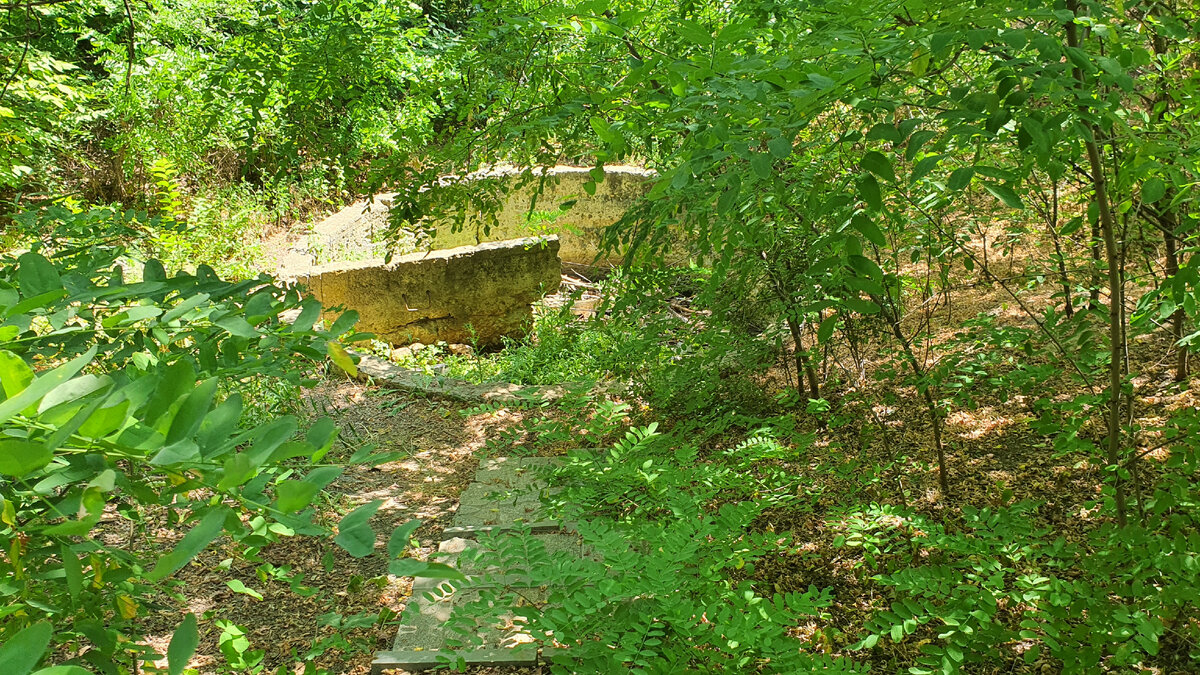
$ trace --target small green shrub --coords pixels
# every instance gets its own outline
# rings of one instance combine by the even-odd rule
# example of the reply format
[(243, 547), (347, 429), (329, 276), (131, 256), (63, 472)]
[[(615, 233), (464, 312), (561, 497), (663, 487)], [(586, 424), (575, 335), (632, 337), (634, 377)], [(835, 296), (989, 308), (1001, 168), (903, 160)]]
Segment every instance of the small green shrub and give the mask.
[[(1194, 617), (1200, 573), (1194, 518), (1182, 514), (1170, 519), (1162, 530), (1098, 528), (1081, 541), (1070, 541), (1046, 530), (1034, 530), (1029, 523), (1034, 504), (1022, 503), (1003, 509), (977, 509), (964, 505), (962, 521), (953, 527), (892, 508), (890, 527), (850, 527), (860, 546), (878, 552), (906, 538), (909, 555), (871, 578), (891, 592), (890, 608), (875, 614), (856, 649), (870, 649), (886, 638), (897, 644), (917, 636), (927, 641), (910, 673), (954, 672), (979, 664), (1021, 660), (1031, 665), (1047, 657), (1065, 672), (1080, 673), (1137, 668), (1159, 655), (1171, 622), (1176, 637), (1194, 645), (1200, 633), (1187, 617)], [(1173, 658), (1189, 670), (1200, 664), (1200, 653), (1193, 649)], [(916, 550), (927, 551), (929, 564), (913, 564)], [(902, 532), (895, 527), (896, 519), (912, 524)], [(875, 559), (867, 553), (868, 568), (879, 569)]]
[(629, 430), (610, 450), (572, 453), (551, 480), (565, 489), (553, 499), (562, 518), (576, 522), (587, 555), (580, 558), (549, 555), (542, 541), (519, 533), (481, 537), (481, 550), (498, 574), (520, 570), (532, 586), (549, 588), (548, 601), (530, 606), (519, 587), (480, 588), (480, 597), (452, 620), (461, 644), (471, 644), (478, 621), (494, 621), (504, 612), (519, 606), (530, 634), (566, 644), (570, 648), (556, 660), (551, 672), (866, 672), (864, 667), (820, 653), (815, 645), (792, 635), (794, 625), (820, 618), (832, 601), (830, 590), (778, 593), (752, 582), (756, 561), (775, 550), (774, 534), (754, 532), (750, 525), (772, 501), (749, 496), (794, 493), (794, 487), (771, 484), (772, 478), (748, 476), (736, 468), (754, 454), (773, 459), (793, 455), (765, 434), (729, 452), (735, 463), (705, 462), (688, 446), (679, 447), (653, 425)]
[(163, 212), (170, 216), (153, 228), (153, 236), (146, 241), (141, 255), (159, 258), (169, 272), (194, 270), (199, 263), (209, 264), (220, 275), (236, 279), (251, 278), (263, 272), (275, 272), (263, 268), (261, 241), (272, 218), (270, 206), (265, 196), (242, 187), (229, 187), (193, 195), (187, 200), (186, 207), (172, 180), (164, 180), (168, 203)]

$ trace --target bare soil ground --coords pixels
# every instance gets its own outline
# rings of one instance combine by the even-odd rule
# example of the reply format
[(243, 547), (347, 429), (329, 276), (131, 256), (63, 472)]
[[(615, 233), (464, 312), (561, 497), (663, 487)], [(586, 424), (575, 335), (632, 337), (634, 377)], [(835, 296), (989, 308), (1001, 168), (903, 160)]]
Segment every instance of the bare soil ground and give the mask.
[[(965, 507), (998, 509), (1027, 500), (1041, 505), (1029, 515), (1034, 530), (1044, 528), (1071, 541), (1082, 541), (1104, 516), (1094, 505), (1101, 497), (1103, 459), (1076, 452), (1060, 457), (1052, 448), (1052, 439), (1032, 429), (1034, 398), (975, 386), (970, 402), (949, 404), (942, 424), (951, 493), (943, 494), (938, 487), (934, 439), (928, 413), (899, 355), (875, 346), (863, 350), (870, 355), (861, 366), (862, 379), (854, 378), (853, 356), (840, 348), (829, 355), (846, 366), (835, 370), (838, 382), (824, 394), (848, 404), (850, 419), (827, 429), (805, 423), (818, 439), (804, 466), (793, 467), (801, 474), (820, 476), (815, 508), (766, 512), (757, 524), (762, 530), (779, 533), (782, 554), (759, 561), (755, 579), (764, 587), (783, 592), (802, 591), (810, 586), (833, 589), (836, 599), (825, 625), (800, 628), (834, 653), (857, 641), (868, 618), (889, 606), (891, 599), (864, 575), (864, 550), (834, 545), (839, 535), (847, 535), (847, 514), (868, 504), (902, 505), (938, 521), (958, 521)], [(969, 357), (972, 347), (952, 344), (965, 329), (962, 321), (982, 315), (993, 317), (997, 326), (1020, 327), (1036, 331), (1035, 319), (1051, 307), (1063, 308), (1055, 281), (1032, 285), (1048, 252), (1018, 245), (1007, 257), (992, 261), (991, 271), (1003, 284), (963, 269), (954, 269), (952, 303), (939, 296), (906, 308), (905, 333), (929, 333), (913, 344), (924, 369)], [(1156, 430), (1172, 411), (1197, 407), (1200, 376), (1179, 384), (1172, 380), (1173, 342), (1164, 329), (1135, 337), (1128, 345), (1128, 370), (1136, 374), (1125, 420), (1142, 431), (1122, 441), (1142, 455), (1134, 491), (1154, 484), (1168, 455)], [(1054, 363), (1060, 368), (1059, 377), (1045, 385), (1056, 399), (1065, 400), (1088, 391), (1068, 365), (1081, 354), (1070, 346), (1021, 359), (1026, 364)], [(869, 659), (879, 672), (895, 672), (914, 662), (927, 635), (917, 635), (902, 643), (844, 655), (857, 660)], [(1058, 666), (1048, 658), (1027, 665), (1013, 644), (1012, 661), (977, 670), (981, 673), (1056, 673)], [(1079, 435), (1102, 447), (1106, 435), (1104, 406), (1094, 406)], [(1187, 646), (1163, 642), (1162, 672), (1183, 673), (1168, 664), (1187, 664)], [(884, 528), (905, 537), (914, 533), (912, 524), (898, 518)], [(1130, 285), (1126, 301), (1129, 313), (1147, 287)], [(770, 374), (771, 382), (794, 382), (794, 372)], [(875, 569), (886, 568), (892, 552), (876, 555)], [(925, 270), (915, 264), (904, 272), (919, 280)], [(993, 375), (1013, 369), (1002, 364), (990, 367)], [(979, 240), (967, 244), (982, 259)], [(1099, 392), (1106, 386), (1101, 374), (1093, 384)], [(876, 377), (886, 367), (899, 377)], [(1104, 325), (1097, 319), (1095, 329), (1103, 336)]]
[[(257, 552), (257, 560), (237, 555), (231, 544), (213, 546), (175, 576), (172, 607), (146, 617), (151, 643), (163, 655), (172, 632), (188, 611), (200, 616), (201, 644), (191, 664), (200, 674), (242, 672), (227, 666), (218, 646), (218, 621), (229, 621), (245, 630), (250, 652), (261, 650), (264, 672), (303, 673), (305, 660), (331, 673), (368, 674), (374, 651), (390, 648), (398, 618), (410, 595), (412, 579), (389, 576), (382, 554), (356, 560), (331, 541), (285, 537)], [(342, 430), (339, 443), (326, 459), (332, 463), (345, 458), (367, 443), (377, 444), (379, 452), (402, 452), (403, 458), (374, 467), (349, 465), (341, 477), (327, 488), (331, 498), (323, 506), (322, 519), (331, 524), (358, 505), (377, 499), (384, 501), (371, 523), (378, 535), (377, 549), (382, 549), (394, 528), (415, 518), (424, 522), (415, 535), (421, 546), (413, 555), (422, 558), (434, 551), (458, 503), (457, 496), (474, 477), (486, 439), (518, 418), (507, 413), (463, 416), (464, 405), (418, 397), (341, 379), (310, 390), (305, 404), (313, 413), (330, 415)], [(226, 582), (237, 580), (263, 597), (233, 591)], [(293, 583), (275, 577), (270, 571), (288, 568)]]

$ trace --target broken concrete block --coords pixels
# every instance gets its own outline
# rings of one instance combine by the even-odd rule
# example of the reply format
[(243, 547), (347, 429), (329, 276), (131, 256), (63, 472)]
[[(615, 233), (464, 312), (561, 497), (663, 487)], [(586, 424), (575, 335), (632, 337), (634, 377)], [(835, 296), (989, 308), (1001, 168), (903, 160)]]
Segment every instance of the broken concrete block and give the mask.
[[(451, 221), (435, 221), (424, 224), (437, 233), (431, 239), (418, 231), (391, 230), (388, 222), (395, 193), (385, 193), (348, 206), (314, 226), (311, 240), (303, 246), (305, 255), (283, 263), (282, 274), (294, 274), (306, 269), (309, 264), (374, 257), (389, 249), (399, 253), (432, 249), (436, 250), (547, 233), (561, 237), (560, 259), (570, 267), (590, 267), (603, 249), (602, 240), (606, 228), (618, 221), (652, 186), (657, 174), (653, 171), (631, 166), (605, 166), (603, 182), (593, 185), (593, 194), (588, 194), (584, 185), (594, 182), (590, 168), (561, 166), (542, 169), (499, 167), (474, 173), (461, 179), (481, 191), (503, 194), (492, 224), (473, 214), (456, 227)], [(604, 267), (620, 264), (620, 256), (612, 256), (597, 261)], [(536, 203), (536, 218), (530, 221), (530, 208)], [(570, 209), (559, 210), (564, 203), (574, 203)], [(456, 191), (449, 199), (456, 200), (461, 196)]]
[(444, 342), (495, 346), (504, 338), (526, 336), (532, 321), (532, 304), (546, 294), (558, 291), (560, 280), (559, 242), (555, 236), (510, 240), (402, 256), (385, 263), (383, 259), (322, 265), (296, 277), (326, 309), (340, 306), (358, 311), (360, 318), (356, 328), (396, 345)]

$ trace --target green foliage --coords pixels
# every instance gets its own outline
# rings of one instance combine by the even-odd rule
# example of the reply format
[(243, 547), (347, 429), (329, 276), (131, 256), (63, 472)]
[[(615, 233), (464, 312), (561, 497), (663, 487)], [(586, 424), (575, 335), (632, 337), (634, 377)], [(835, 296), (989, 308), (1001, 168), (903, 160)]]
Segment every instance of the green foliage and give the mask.
[[(671, 449), (673, 439), (659, 434), (654, 424), (629, 430), (610, 450), (595, 452), (574, 451), (551, 479), (565, 489), (554, 498), (563, 518), (577, 522), (587, 555), (580, 559), (548, 554), (542, 541), (517, 533), (482, 537), (480, 550), (489, 550), (484, 560), (498, 576), (518, 569), (529, 577), (531, 587), (545, 586), (551, 590), (545, 603), (523, 603), (523, 588), (480, 588), (480, 597), (454, 619), (461, 643), (470, 644), (478, 621), (491, 621), (514, 606), (527, 618), (526, 628), (535, 636), (550, 636), (570, 647), (555, 660), (554, 672), (668, 671), (863, 672), (861, 666), (812, 652), (804, 642), (789, 635), (789, 626), (820, 615), (830, 602), (829, 590), (766, 594), (751, 580), (756, 560), (770, 552), (772, 535), (754, 531), (750, 526), (767, 505), (786, 503), (795, 483), (778, 481), (779, 475), (748, 476), (739, 469), (756, 458), (763, 460), (795, 453), (764, 436), (729, 451), (730, 460), (703, 461), (692, 448)], [(603, 418), (592, 434), (602, 434)]]
[[(807, 670), (857, 667), (814, 653), (831, 646), (793, 633), (832, 606), (830, 589), (785, 594), (763, 584), (754, 569), (782, 546), (759, 527), (770, 508), (808, 514), (821, 477), (878, 494), (926, 448), (902, 448), (874, 467), (859, 459), (804, 465), (812, 437), (795, 430), (812, 421), (832, 452), (853, 432), (863, 450), (892, 432), (877, 410), (921, 397), (942, 477), (938, 510), (845, 504), (829, 524), (856, 580), (884, 598), (855, 642), (866, 658), (922, 672), (983, 669), (1012, 656), (1069, 670), (1194, 669), (1196, 415), (1187, 409), (1144, 418), (1130, 400), (1153, 376), (1135, 372), (1127, 347), (1165, 327), (1184, 382), (1197, 312), (1195, 9), (1186, 3), (903, 2), (887, 8), (852, 2), (651, 3), (644, 0), (393, 4), (372, 0), (266, 3), (187, 0), (156, 6), (71, 1), (4, 5), (0, 36), (0, 202), (39, 206), (6, 220), (0, 271), (0, 543), (5, 548), (0, 670), (29, 673), (52, 648), (98, 668), (135, 661), (135, 620), (151, 591), (214, 542), (245, 551), (284, 536), (329, 534), (312, 505), (341, 468), (324, 461), (337, 431), (325, 420), (302, 433), (293, 401), (326, 360), (347, 373), (356, 367), (341, 342), (352, 319), (321, 328), (316, 305), (254, 273), (248, 234), (364, 188), (397, 191), (392, 231), (495, 222), (502, 184), (463, 178), (500, 163), (516, 164), (522, 187), (540, 196), (544, 166), (565, 162), (594, 167), (584, 193), (594, 194), (608, 162), (638, 162), (658, 172), (649, 191), (603, 238), (632, 265), (603, 289), (611, 301), (590, 324), (563, 312), (541, 315), (533, 337), (493, 355), (450, 359), (449, 373), (530, 383), (619, 379), (651, 412), (583, 394), (557, 410), (526, 405), (524, 420), (492, 443), (575, 451), (559, 475), (560, 504), (596, 556), (557, 561), (522, 537), (492, 539), (497, 562), (559, 585), (555, 602), (530, 611), (534, 632), (572, 644), (561, 670)], [(1102, 469), (1084, 510), (1104, 506), (1068, 538), (1033, 527), (1035, 504), (982, 508), (947, 480), (963, 449), (939, 435), (950, 411), (1023, 396), (1036, 451)], [(977, 316), (944, 341), (937, 335), (963, 280), (1007, 294), (1024, 325)], [(372, 501), (341, 518), (336, 540), (355, 557), (373, 553)], [(263, 656), (237, 624), (223, 623), (219, 645), (233, 671), (260, 671)], [(388, 543), (389, 570), (454, 578), (454, 571), (404, 557), (411, 529)], [(152, 511), (187, 533), (162, 556), (146, 538)], [(167, 669), (176, 673), (196, 646), (194, 618), (172, 640)], [(1020, 274), (992, 258), (1040, 246)], [(503, 588), (473, 610), (483, 617), (514, 600)], [(902, 664), (881, 652), (884, 641), (913, 646)], [(780, 403), (796, 414), (767, 422), (753, 417)], [(133, 524), (131, 541), (113, 544), (113, 521)], [(1124, 295), (1141, 290), (1130, 325)], [(1141, 466), (1155, 449), (1170, 455), (1161, 465)], [(664, 271), (666, 260), (689, 260), (693, 268)], [(431, 369), (436, 346), (412, 361)], [(262, 567), (262, 583), (291, 577)], [(336, 616), (339, 627), (374, 619)], [(381, 459), (364, 447), (350, 461)], [(1054, 296), (1030, 300), (1048, 282)]]
[(218, 639), (218, 646), (232, 672), (257, 674), (263, 670), (262, 661), (264, 654), (263, 650), (253, 650), (244, 628), (229, 621), (217, 620), (217, 627), (221, 629), (221, 633)]
[[(912, 523), (907, 535), (912, 547), (902, 569), (873, 576), (874, 580), (891, 590), (891, 607), (876, 614), (856, 649), (871, 649), (885, 639), (895, 643), (936, 634), (936, 640), (922, 648), (914, 673), (955, 672), (971, 664), (994, 663), (1004, 658), (1003, 646), (1024, 641), (1027, 646), (1020, 655), (1026, 664), (1036, 663), (1043, 654), (1055, 660), (1065, 672), (1093, 672), (1102, 667), (1135, 667), (1158, 655), (1165, 626), (1193, 597), (1195, 543), (1186, 532), (1190, 518), (1178, 519), (1159, 532), (1102, 529), (1092, 532), (1084, 542), (1072, 542), (1046, 531), (1032, 531), (1027, 522), (1032, 505), (1022, 504), (998, 510), (963, 508), (963, 521), (953, 528), (909, 514), (895, 514)], [(913, 565), (917, 549), (928, 551), (931, 564)], [(1194, 627), (1182, 627), (1184, 640), (1195, 640)]]
[(536, 317), (530, 337), (519, 341), (507, 340), (503, 349), (485, 361), (474, 361), (470, 378), (482, 381), (491, 379), (526, 384), (548, 384), (592, 381), (618, 368), (616, 355), (623, 353), (630, 355), (621, 330), (608, 326), (589, 326), (575, 318), (568, 306), (557, 310), (545, 311)]
[[(141, 655), (129, 640), (138, 634), (136, 619), (162, 584), (223, 535), (238, 551), (259, 548), (283, 536), (328, 536), (329, 526), (317, 519), (313, 499), (344, 470), (322, 461), (338, 434), (330, 419), (318, 419), (301, 435), (299, 418), (287, 415), (255, 420), (244, 416), (243, 380), (254, 379), (306, 385), (336, 339), (341, 339), (353, 321), (337, 321), (329, 331), (316, 325), (320, 305), (266, 279), (226, 282), (206, 266), (168, 278), (160, 262), (145, 261), (138, 281), (125, 282), (126, 251), (109, 239), (144, 221), (101, 209), (76, 215), (59, 208), (20, 217), (49, 236), (18, 257), (0, 257), (0, 385), (0, 427), (0, 544), (7, 555), (3, 560), (5, 609), (0, 612), (0, 639), (17, 650), (0, 661), (0, 670), (24, 672), (41, 660), (52, 624), (54, 645), (77, 654), (70, 662), (110, 671), (114, 663), (129, 666)], [(231, 625), (224, 628), (222, 650), (239, 673), (256, 667), (261, 654), (244, 648), (244, 636)], [(167, 654), (175, 670), (195, 648), (195, 618), (182, 626)], [(344, 528), (339, 542), (356, 555), (367, 554), (375, 533), (361, 523)], [(186, 531), (180, 540), (164, 545), (151, 535), (163, 516), (167, 526)], [(287, 310), (300, 310), (293, 323), (279, 318)]]
[[(83, 104), (86, 94), (78, 85), (76, 65), (32, 46), (27, 49), (7, 40), (0, 48), (6, 67), (7, 77), (0, 100), (0, 130), (6, 141), (0, 153), (0, 187), (6, 200), (14, 193), (42, 183), (47, 175), (55, 174), (54, 159), (58, 154), (69, 150), (87, 119)], [(28, 15), (9, 24), (6, 33), (12, 34), (31, 29), (32, 22)]]

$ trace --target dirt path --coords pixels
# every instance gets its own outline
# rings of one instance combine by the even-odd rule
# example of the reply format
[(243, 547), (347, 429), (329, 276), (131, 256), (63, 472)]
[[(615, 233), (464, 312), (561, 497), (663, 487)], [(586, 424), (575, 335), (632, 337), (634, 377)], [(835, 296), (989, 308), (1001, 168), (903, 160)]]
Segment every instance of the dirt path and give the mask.
[[(461, 413), (467, 406), (341, 380), (324, 384), (309, 392), (304, 404), (313, 415), (330, 415), (342, 430), (338, 444), (325, 461), (338, 463), (366, 444), (376, 444), (376, 452), (399, 452), (404, 456), (376, 467), (350, 466), (328, 489), (331, 498), (319, 508), (324, 523), (332, 525), (353, 508), (376, 499), (383, 502), (371, 523), (377, 533), (377, 555), (356, 560), (332, 542), (299, 537), (282, 539), (248, 555), (232, 544), (212, 547), (176, 576), (173, 607), (145, 618), (152, 635), (149, 643), (164, 655), (172, 630), (188, 611), (201, 618), (201, 644), (191, 665), (202, 675), (251, 672), (319, 673), (303, 669), (307, 660), (329, 673), (366, 674), (375, 651), (390, 648), (398, 618), (411, 594), (411, 580), (387, 575), (385, 556), (379, 554), (394, 528), (416, 517), (424, 522), (415, 535), (422, 548), (415, 554), (421, 558), (434, 551), (458, 504), (458, 495), (474, 476), (486, 441), (517, 419), (504, 412), (466, 417)], [(232, 580), (250, 590), (234, 590), (226, 583)], [(245, 641), (230, 631), (243, 630)], [(222, 633), (226, 634), (224, 647), (219, 646)]]

